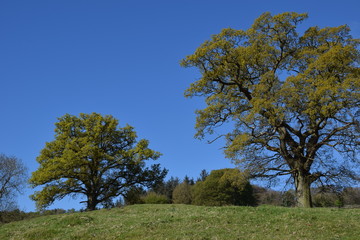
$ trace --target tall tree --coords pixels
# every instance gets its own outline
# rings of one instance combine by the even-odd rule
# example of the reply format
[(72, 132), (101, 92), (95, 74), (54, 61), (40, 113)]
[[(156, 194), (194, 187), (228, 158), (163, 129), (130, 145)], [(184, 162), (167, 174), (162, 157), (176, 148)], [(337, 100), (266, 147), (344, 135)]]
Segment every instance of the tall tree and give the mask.
[(27, 177), (27, 169), (24, 165), (21, 160), (13, 156), (7, 156), (3, 154), (0, 154), (0, 211), (13, 210), (16, 206), (15, 198), (17, 194), (22, 192), (22, 190), (25, 185)]
[(48, 142), (37, 158), (40, 167), (31, 175), (30, 182), (33, 186), (45, 185), (43, 189), (31, 196), (36, 202), (38, 207), (42, 208), (52, 204), (54, 200), (61, 199), (65, 196), (80, 194), (86, 196), (87, 209), (94, 210), (98, 204), (104, 203), (120, 195), (124, 195), (132, 187), (139, 185), (150, 187), (156, 182), (162, 181), (168, 170), (161, 170), (159, 164), (154, 164), (149, 168), (145, 166), (145, 161), (150, 159), (157, 160), (161, 154), (148, 148), (149, 142), (143, 139), (137, 141), (137, 135), (133, 128), (128, 125), (122, 128), (118, 128), (118, 121), (110, 115), (104, 116), (96, 113), (82, 114), (78, 117), (67, 114), (59, 119), (56, 125), (54, 141)]
[(200, 176), (197, 180), (197, 182), (200, 181), (205, 181), (206, 179), (209, 175), (209, 173), (204, 169), (200, 172)]
[[(360, 100), (359, 39), (352, 39), (348, 25), (322, 28), (310, 27), (302, 34), (297, 31), (298, 26), (308, 15), (290, 12), (273, 16), (269, 13), (262, 14), (248, 30), (225, 29), (201, 45), (194, 54), (186, 57), (181, 64), (186, 67), (197, 67), (203, 76), (186, 90), (186, 97), (201, 96), (206, 98), (207, 107), (197, 111), (197, 137), (202, 138), (206, 133), (213, 134), (216, 128), (227, 122), (233, 123), (233, 128), (223, 134), (227, 139), (225, 155), (247, 170), (255, 177), (272, 177), (280, 175), (290, 175), (295, 185), (298, 206), (311, 207), (310, 185), (315, 182), (328, 180), (333, 182), (337, 179), (355, 176), (351, 170), (360, 162), (357, 156), (359, 149), (360, 115), (359, 106)], [(334, 150), (342, 156), (341, 161), (332, 156)]]

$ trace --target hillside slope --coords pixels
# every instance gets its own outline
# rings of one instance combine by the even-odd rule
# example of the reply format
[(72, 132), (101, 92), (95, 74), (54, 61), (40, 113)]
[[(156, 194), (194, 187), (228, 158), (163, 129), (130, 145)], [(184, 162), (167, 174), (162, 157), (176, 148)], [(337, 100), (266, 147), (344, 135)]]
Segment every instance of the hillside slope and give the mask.
[(252, 207), (205, 207), (186, 205), (135, 205), (122, 208), (117, 208), (109, 210), (100, 210), (89, 212), (58, 215), (46, 216), (7, 224), (0, 226), (0, 239), (32, 239), (36, 240), (49, 239), (99, 239), (103, 240), (110, 239), (359, 239), (360, 233), (360, 209), (306, 209), (274, 207), (270, 206)]

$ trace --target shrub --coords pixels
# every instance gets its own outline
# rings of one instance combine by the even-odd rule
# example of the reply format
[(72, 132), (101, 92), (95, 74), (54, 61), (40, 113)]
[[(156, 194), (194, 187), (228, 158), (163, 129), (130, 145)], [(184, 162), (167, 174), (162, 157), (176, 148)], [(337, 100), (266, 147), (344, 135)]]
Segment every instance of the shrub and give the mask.
[(324, 192), (320, 192), (315, 195), (313, 199), (313, 203), (315, 207), (337, 207), (339, 204), (340, 199), (339, 198), (335, 193)]
[(172, 195), (174, 190), (176, 186), (180, 184), (180, 182), (179, 178), (175, 177), (171, 177), (169, 180), (160, 182), (160, 183), (154, 186), (151, 190), (156, 193), (159, 194), (167, 196), (169, 202), (172, 202)]
[(344, 201), (342, 189), (339, 187), (331, 185), (327, 186), (323, 186), (312, 190), (315, 192), (313, 199), (313, 205), (316, 207), (341, 207), (344, 205)]
[(289, 207), (294, 207), (296, 204), (295, 192), (293, 190), (289, 190), (285, 192), (282, 195), (282, 206)]
[(192, 200), (192, 196), (191, 191), (192, 186), (185, 182), (184, 182), (174, 188), (172, 199), (173, 199), (173, 203), (178, 204), (191, 204)]
[(22, 220), (26, 218), (26, 213), (23, 212), (18, 209), (14, 209), (16, 210), (8, 211), (0, 211), (0, 224), (7, 223), (11, 222), (16, 221)]
[(196, 183), (193, 189), (193, 203), (197, 205), (222, 206), (220, 205), (255, 205), (255, 199), (253, 196), (252, 186), (250, 184), (246, 176), (241, 172), (237, 169), (221, 169), (212, 171), (205, 181), (200, 181)]
[(167, 196), (155, 193), (156, 192), (148, 192), (145, 196), (141, 197), (141, 199), (142, 203), (149, 204), (165, 204), (169, 203)]
[(342, 194), (345, 206), (346, 205), (350, 205), (354, 206), (356, 205), (360, 205), (360, 188), (359, 188), (348, 187), (343, 190)]

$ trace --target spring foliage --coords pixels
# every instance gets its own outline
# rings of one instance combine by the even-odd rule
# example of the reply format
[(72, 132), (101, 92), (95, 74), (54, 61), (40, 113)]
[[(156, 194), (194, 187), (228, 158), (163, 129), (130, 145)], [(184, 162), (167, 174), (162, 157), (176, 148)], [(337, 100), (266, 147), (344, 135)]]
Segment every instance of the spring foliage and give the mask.
[(94, 210), (98, 204), (108, 202), (115, 197), (123, 195), (132, 187), (138, 185), (151, 186), (165, 177), (167, 170), (161, 170), (159, 164), (154, 164), (149, 168), (145, 166), (145, 161), (150, 159), (155, 160), (159, 158), (160, 153), (148, 148), (149, 141), (142, 139), (138, 141), (136, 133), (132, 127), (128, 125), (122, 128), (118, 127), (118, 121), (111, 116), (103, 116), (96, 113), (82, 114), (78, 117), (67, 114), (59, 119), (56, 124), (55, 135), (55, 140), (48, 142), (37, 159), (40, 166), (31, 176), (30, 183), (34, 186), (43, 186), (43, 190), (35, 192), (32, 197), (36, 202), (38, 207), (42, 208), (52, 204), (54, 200), (62, 198), (67, 195), (85, 195), (86, 199), (87, 209)]
[(191, 204), (192, 202), (192, 188), (193, 186), (184, 181), (184, 182), (176, 186), (174, 190), (172, 195), (172, 199), (174, 204)]
[(193, 188), (193, 204), (198, 205), (220, 206), (225, 205), (255, 205), (255, 200), (253, 194), (252, 187), (249, 182), (246, 175), (237, 169), (221, 169), (219, 170), (213, 170), (210, 174), (205, 181), (197, 182)]
[[(359, 40), (351, 38), (349, 26), (345, 26), (320, 28), (316, 26), (309, 28), (302, 33), (297, 30), (298, 25), (307, 18), (307, 14), (289, 12), (272, 16), (269, 12), (262, 14), (248, 30), (225, 29), (204, 43), (191, 55), (182, 60), (182, 66), (198, 68), (202, 76), (187, 89), (186, 97), (203, 96), (208, 107), (197, 111), (196, 136), (202, 138), (207, 134), (213, 134), (218, 127), (228, 122), (233, 123), (233, 129), (222, 134), (227, 139), (225, 155), (243, 168), (248, 170), (255, 177), (274, 177), (280, 175), (289, 175), (295, 184), (298, 206), (311, 207), (310, 185), (314, 182), (332, 181), (356, 175), (352, 171), (359, 162), (357, 155), (359, 151), (360, 122), (360, 99)], [(341, 162), (331, 156), (334, 149), (343, 157)]]

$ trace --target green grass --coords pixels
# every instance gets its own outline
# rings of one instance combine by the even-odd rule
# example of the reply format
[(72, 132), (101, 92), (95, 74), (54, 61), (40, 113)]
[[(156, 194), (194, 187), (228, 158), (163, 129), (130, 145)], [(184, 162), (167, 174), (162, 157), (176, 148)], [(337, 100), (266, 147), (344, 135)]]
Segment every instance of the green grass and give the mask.
[(223, 239), (325, 239), (360, 239), (360, 209), (335, 209), (325, 208), (307, 209), (275, 207), (271, 206), (249, 207), (206, 207), (186, 205), (135, 205), (122, 208), (79, 213), (45, 216), (7, 224), (0, 226), (0, 239), (32, 239), (36, 240), (49, 239), (98, 239), (102, 240), (111, 239)]

